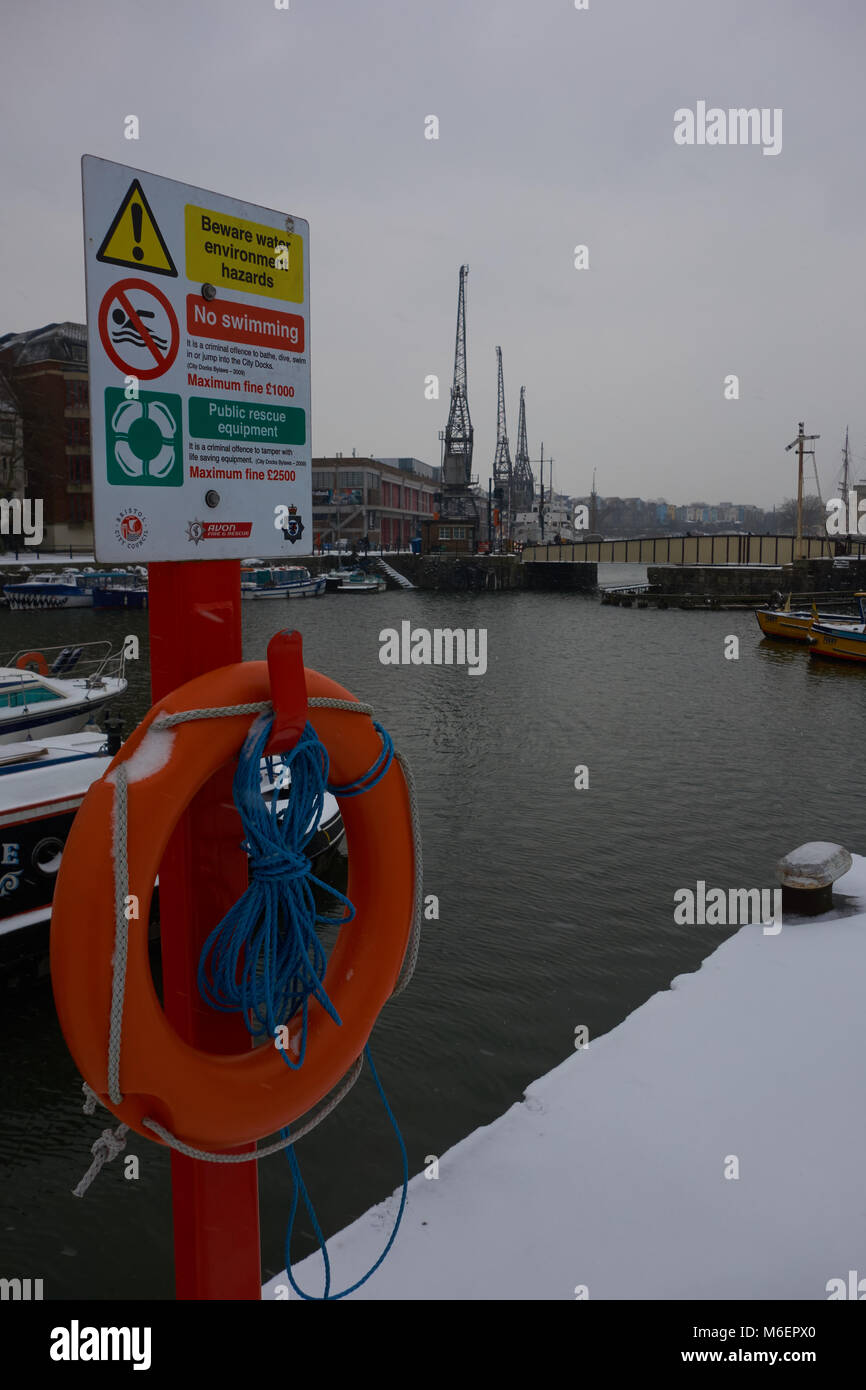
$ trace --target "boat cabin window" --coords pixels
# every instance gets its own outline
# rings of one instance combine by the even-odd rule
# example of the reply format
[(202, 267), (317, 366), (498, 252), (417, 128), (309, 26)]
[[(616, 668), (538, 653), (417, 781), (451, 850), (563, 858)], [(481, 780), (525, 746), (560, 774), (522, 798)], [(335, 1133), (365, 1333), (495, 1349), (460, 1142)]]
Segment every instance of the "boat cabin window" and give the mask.
[(16, 708), (38, 703), (60, 699), (60, 694), (41, 685), (28, 683), (24, 688), (19, 688), (14, 691), (0, 692), (0, 709)]

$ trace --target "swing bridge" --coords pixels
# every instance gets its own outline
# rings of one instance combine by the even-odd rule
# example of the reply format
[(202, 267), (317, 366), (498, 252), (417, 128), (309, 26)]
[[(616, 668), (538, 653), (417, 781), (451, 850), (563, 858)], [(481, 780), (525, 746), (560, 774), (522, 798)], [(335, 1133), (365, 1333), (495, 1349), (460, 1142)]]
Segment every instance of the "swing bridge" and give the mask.
[(525, 547), (522, 553), (523, 563), (546, 564), (631, 563), (688, 566), (788, 566), (796, 559), (834, 559), (842, 555), (859, 560), (866, 550), (866, 539), (817, 537), (796, 537), (792, 535), (759, 535), (736, 532), (727, 534), (641, 537), (556, 544), (552, 542)]

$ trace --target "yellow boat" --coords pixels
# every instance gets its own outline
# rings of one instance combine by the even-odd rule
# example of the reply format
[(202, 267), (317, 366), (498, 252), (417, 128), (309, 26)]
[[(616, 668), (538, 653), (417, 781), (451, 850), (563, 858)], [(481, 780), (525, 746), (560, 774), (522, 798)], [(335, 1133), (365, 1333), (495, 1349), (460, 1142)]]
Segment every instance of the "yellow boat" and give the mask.
[(866, 593), (857, 593), (862, 621), (858, 623), (848, 622), (826, 622), (814, 623), (808, 637), (810, 657), (825, 657), (866, 663)]
[(797, 641), (805, 643), (809, 641), (812, 628), (815, 623), (851, 623), (855, 621), (850, 614), (819, 613), (814, 603), (810, 609), (790, 610), (790, 594), (784, 608), (774, 608), (768, 605), (755, 610), (755, 615), (762, 632), (765, 636)]

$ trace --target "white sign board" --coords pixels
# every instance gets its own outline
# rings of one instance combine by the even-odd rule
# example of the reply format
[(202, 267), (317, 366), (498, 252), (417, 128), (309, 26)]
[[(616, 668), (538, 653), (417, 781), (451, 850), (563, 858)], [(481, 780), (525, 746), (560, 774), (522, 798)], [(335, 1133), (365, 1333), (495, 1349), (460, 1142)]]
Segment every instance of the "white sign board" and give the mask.
[(306, 221), (91, 156), (82, 157), (95, 552), (100, 561), (214, 559), (309, 555), (312, 541), (309, 340), (309, 227)]

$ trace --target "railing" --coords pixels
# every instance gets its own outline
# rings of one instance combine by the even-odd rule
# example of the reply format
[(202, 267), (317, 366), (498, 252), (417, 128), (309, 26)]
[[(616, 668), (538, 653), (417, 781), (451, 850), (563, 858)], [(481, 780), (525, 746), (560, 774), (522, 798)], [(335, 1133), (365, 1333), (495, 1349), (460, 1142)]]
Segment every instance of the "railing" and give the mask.
[[(792, 563), (797, 540), (792, 535), (760, 535), (744, 533), (725, 533), (715, 535), (665, 536), (525, 546), (521, 556), (524, 563), (624, 563), (667, 564), (689, 566), (738, 565), (780, 566)], [(800, 542), (801, 558), (836, 558), (837, 540), (826, 537), (803, 537)], [(849, 554), (843, 558), (855, 559), (866, 554), (866, 541), (845, 538)]]
[[(58, 666), (58, 672), (52, 678), (83, 680), (89, 689), (99, 686), (107, 679), (123, 679), (125, 667), (125, 645), (112, 652), (110, 639), (86, 643), (68, 643), (61, 646), (43, 647), (38, 650), (49, 668), (49, 676), (53, 675), (53, 667)], [(10, 655), (0, 655), (0, 667), (10, 668), (3, 682), (14, 681), (18, 661), (34, 654), (32, 649), (24, 648)], [(77, 650), (80, 654), (73, 664), (60, 668), (60, 658), (65, 652), (70, 654)], [(29, 680), (32, 672), (25, 668), (20, 668), (20, 678), (22, 682)]]

